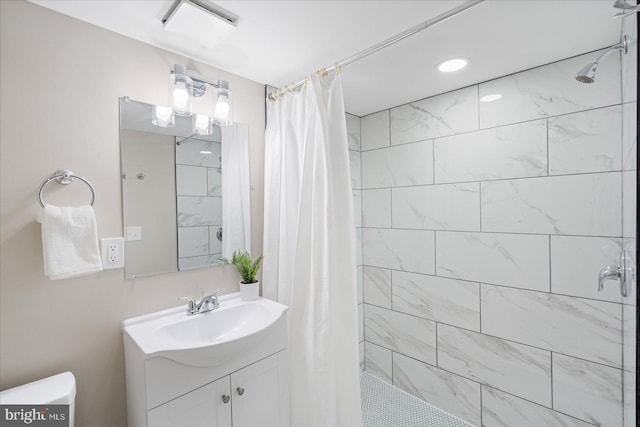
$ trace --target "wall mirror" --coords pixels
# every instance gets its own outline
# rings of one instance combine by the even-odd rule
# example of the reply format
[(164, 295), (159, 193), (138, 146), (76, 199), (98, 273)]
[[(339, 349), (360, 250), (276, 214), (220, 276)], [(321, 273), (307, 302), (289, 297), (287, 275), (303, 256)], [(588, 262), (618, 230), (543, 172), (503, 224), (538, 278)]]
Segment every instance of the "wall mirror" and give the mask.
[[(152, 124), (153, 105), (131, 100), (125, 97), (120, 99), (120, 131), (124, 237), (125, 241), (125, 277), (129, 279), (144, 276), (188, 270), (219, 265), (223, 250), (223, 239), (235, 239), (234, 248), (244, 249), (236, 236), (226, 236), (224, 231), (229, 230), (240, 235), (240, 241), (245, 242), (250, 231), (241, 227), (250, 224), (248, 199), (248, 170), (245, 170), (247, 179), (237, 176), (248, 163), (248, 140), (242, 140), (248, 133), (248, 126), (239, 124), (224, 127), (214, 126), (210, 135), (194, 134), (192, 117), (175, 115), (175, 126), (162, 127)], [(229, 198), (228, 206), (223, 205), (223, 169), (226, 163), (238, 169), (225, 174), (226, 185), (224, 199)], [(247, 219), (239, 224), (234, 218), (229, 227), (223, 227), (230, 216)]]

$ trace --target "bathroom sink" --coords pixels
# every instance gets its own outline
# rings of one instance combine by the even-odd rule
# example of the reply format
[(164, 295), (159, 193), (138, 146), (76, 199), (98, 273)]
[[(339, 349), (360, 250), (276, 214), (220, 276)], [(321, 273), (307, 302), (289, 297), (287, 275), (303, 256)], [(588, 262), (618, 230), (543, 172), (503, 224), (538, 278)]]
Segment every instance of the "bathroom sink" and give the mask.
[(287, 307), (274, 301), (263, 298), (248, 302), (242, 301), (237, 293), (219, 297), (220, 308), (201, 314), (187, 315), (186, 305), (126, 320), (122, 324), (123, 331), (138, 347), (146, 359), (158, 357), (169, 359), (184, 365), (201, 367), (222, 365), (242, 355), (253, 352), (260, 353), (261, 346), (268, 346), (275, 336), (286, 335), (286, 315)]

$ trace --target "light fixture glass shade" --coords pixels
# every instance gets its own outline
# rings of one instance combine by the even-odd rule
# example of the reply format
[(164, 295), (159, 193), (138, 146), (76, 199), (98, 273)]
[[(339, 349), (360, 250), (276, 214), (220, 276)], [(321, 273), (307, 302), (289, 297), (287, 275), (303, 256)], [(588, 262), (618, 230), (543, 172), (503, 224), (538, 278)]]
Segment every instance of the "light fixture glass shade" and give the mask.
[(178, 115), (187, 116), (192, 114), (193, 80), (185, 74), (174, 73), (170, 75), (169, 86), (169, 92), (170, 104), (173, 109), (174, 113)]
[(232, 104), (232, 92), (228, 88), (228, 81), (219, 81), (218, 85), (215, 108), (214, 109), (214, 123), (223, 126), (231, 125), (233, 122), (232, 111), (233, 113)]
[(152, 124), (156, 126), (163, 127), (175, 127), (175, 116), (172, 108), (163, 106), (153, 105), (152, 108)]
[(212, 132), (212, 120), (210, 116), (199, 114), (192, 114), (193, 132), (199, 135), (210, 135)]

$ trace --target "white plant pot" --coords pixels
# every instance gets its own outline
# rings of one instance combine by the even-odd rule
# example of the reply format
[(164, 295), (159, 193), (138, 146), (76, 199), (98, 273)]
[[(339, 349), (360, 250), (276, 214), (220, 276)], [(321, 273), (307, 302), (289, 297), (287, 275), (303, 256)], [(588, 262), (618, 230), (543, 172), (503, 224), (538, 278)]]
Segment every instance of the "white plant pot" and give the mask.
[(249, 284), (241, 283), (239, 284), (240, 290), (240, 296), (242, 301), (251, 301), (255, 300), (259, 298), (259, 280), (258, 282), (250, 283)]

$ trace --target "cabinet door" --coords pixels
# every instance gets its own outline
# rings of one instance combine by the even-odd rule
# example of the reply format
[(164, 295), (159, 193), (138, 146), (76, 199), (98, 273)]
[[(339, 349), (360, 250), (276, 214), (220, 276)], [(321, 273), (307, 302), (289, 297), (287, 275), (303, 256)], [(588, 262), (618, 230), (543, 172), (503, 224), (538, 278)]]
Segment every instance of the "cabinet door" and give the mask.
[(226, 376), (157, 407), (148, 411), (147, 423), (149, 427), (225, 427), (231, 427), (230, 377)]
[(286, 427), (290, 425), (287, 367), (286, 350), (250, 365), (231, 375), (232, 397), (232, 414), (234, 427)]

